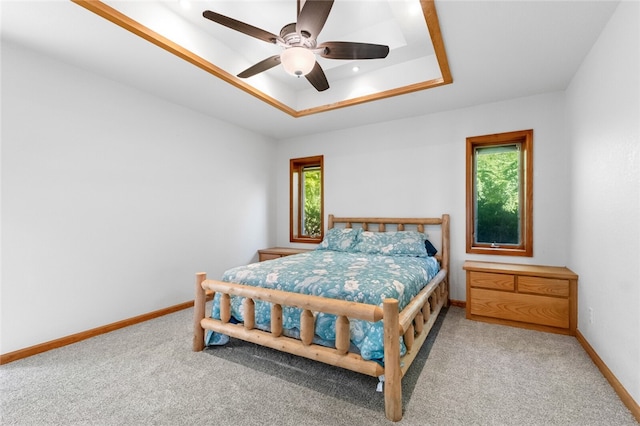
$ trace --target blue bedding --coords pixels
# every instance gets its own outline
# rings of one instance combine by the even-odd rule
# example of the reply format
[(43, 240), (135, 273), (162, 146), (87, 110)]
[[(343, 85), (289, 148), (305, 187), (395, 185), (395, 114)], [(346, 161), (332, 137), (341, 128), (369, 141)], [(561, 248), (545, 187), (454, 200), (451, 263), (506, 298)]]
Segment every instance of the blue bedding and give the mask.
[[(310, 252), (271, 260), (230, 269), (223, 274), (222, 281), (357, 302), (381, 306), (385, 298), (397, 298), (401, 311), (439, 271), (439, 265), (434, 257), (392, 256), (388, 255), (328, 250), (316, 250)], [(384, 355), (383, 346), (383, 324), (351, 319), (350, 326), (352, 349), (356, 348), (365, 360), (382, 360)], [(335, 315), (318, 313), (315, 322), (315, 333), (319, 341), (331, 344), (335, 339)], [(296, 336), (299, 331), (300, 309), (283, 306), (283, 327), (289, 335)], [(255, 301), (255, 327), (267, 330), (270, 326), (270, 303)], [(242, 304), (243, 297), (231, 297), (232, 320), (243, 322)], [(228, 340), (227, 336), (209, 331), (206, 338), (207, 345), (225, 344)], [(212, 318), (220, 319), (219, 294), (215, 296), (212, 308)]]

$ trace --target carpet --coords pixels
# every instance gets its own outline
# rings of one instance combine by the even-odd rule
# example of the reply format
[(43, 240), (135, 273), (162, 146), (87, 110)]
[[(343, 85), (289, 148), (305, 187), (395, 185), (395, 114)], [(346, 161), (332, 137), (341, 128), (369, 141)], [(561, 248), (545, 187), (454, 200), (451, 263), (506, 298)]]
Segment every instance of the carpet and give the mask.
[[(376, 391), (379, 380), (376, 378), (319, 362), (240, 340), (231, 338), (228, 344), (221, 346), (211, 346), (204, 349), (206, 354), (232, 362), (309, 389), (327, 396), (336, 398), (364, 408), (384, 413), (384, 393)], [(402, 380), (402, 398), (404, 407), (410, 400), (418, 379), (426, 362), (447, 313), (448, 308), (443, 308), (428, 335), (425, 342)]]

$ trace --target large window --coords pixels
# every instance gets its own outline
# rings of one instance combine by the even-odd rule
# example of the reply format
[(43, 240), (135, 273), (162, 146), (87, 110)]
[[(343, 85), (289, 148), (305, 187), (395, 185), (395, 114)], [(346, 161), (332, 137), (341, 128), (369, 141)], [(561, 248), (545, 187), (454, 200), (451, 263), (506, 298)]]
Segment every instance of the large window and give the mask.
[(533, 198), (533, 172), (532, 157), (533, 129), (513, 132), (467, 138), (466, 195), (467, 227), (466, 231), (466, 253), (524, 256), (533, 256), (532, 204)]
[(318, 243), (322, 241), (323, 235), (323, 156), (290, 159), (290, 242), (297, 242)]

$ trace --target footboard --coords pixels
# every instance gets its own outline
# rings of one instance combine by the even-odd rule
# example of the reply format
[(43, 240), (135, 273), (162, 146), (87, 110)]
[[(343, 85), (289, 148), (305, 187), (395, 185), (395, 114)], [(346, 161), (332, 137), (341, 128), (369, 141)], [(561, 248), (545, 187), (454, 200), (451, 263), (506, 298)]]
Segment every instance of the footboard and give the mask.
[[(398, 302), (394, 299), (385, 299), (383, 307), (316, 296), (248, 286), (206, 279), (206, 273), (197, 273), (196, 280), (193, 351), (204, 350), (204, 333), (205, 329), (257, 344), (375, 377), (384, 376), (385, 410), (388, 420), (399, 421), (402, 417), (401, 379), (418, 352), (442, 307), (448, 299), (446, 280), (447, 271), (443, 268), (402, 312), (398, 312)], [(363, 359), (359, 354), (350, 353), (350, 319), (359, 319), (372, 322), (384, 321), (384, 367), (376, 362)], [(315, 326), (314, 311), (336, 315), (336, 336), (335, 347), (326, 347), (313, 343)], [(282, 318), (283, 306), (298, 308), (302, 310), (300, 321), (300, 340), (283, 335)], [(270, 331), (255, 329), (255, 299), (271, 303), (271, 322)], [(205, 316), (206, 290), (220, 294), (220, 320)], [(244, 297), (244, 323), (230, 323), (231, 316), (230, 299), (232, 295)], [(400, 358), (400, 339), (402, 335), (408, 352)]]

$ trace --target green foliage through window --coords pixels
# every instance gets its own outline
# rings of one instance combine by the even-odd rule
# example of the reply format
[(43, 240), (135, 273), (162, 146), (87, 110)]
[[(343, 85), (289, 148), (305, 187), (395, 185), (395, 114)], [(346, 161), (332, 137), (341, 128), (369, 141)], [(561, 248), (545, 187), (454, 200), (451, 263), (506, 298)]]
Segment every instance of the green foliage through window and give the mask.
[(478, 147), (475, 152), (476, 190), (475, 196), (476, 206), (475, 240), (480, 243), (499, 244), (520, 244), (520, 238), (520, 153), (519, 144), (494, 147)]
[(307, 236), (316, 238), (320, 236), (321, 232), (321, 187), (322, 183), (321, 176), (321, 170), (317, 167), (308, 167), (303, 169), (304, 204), (303, 223), (303, 234)]
[(316, 156), (290, 160), (290, 233), (290, 242), (318, 243), (322, 241), (323, 233), (323, 156)]

